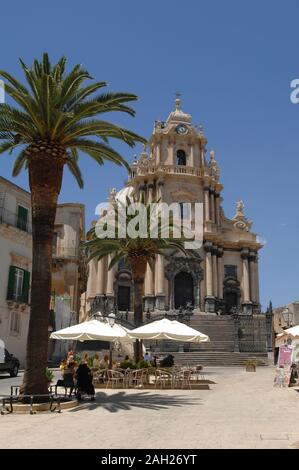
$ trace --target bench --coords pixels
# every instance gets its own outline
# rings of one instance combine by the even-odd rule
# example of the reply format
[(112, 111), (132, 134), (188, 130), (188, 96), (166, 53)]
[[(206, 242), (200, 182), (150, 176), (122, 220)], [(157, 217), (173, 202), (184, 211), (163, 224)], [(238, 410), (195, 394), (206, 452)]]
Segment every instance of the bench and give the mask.
[(65, 398), (68, 394), (68, 388), (69, 390), (69, 396), (70, 398), (72, 394), (74, 391), (75, 397), (77, 394), (77, 388), (74, 383), (75, 382), (70, 382), (66, 380), (62, 379), (58, 379), (56, 384), (54, 385), (50, 385), (50, 392), (53, 393), (53, 386), (55, 391), (55, 396), (57, 396), (57, 388), (60, 387), (64, 388), (65, 392)]
[(30, 414), (36, 414), (36, 410), (34, 410), (34, 404), (41, 404), (34, 401), (38, 398), (45, 397), (49, 398), (50, 402), (50, 406), (49, 411), (53, 412), (57, 410), (58, 413), (61, 413), (61, 397), (54, 395), (51, 390), (48, 394), (34, 394), (30, 395), (28, 394), (22, 395), (22, 398), (27, 399), (29, 403), (23, 403), (19, 401), (19, 392), (20, 386), (11, 386), (11, 392), (9, 396), (2, 397), (1, 415), (13, 413), (14, 409), (14, 404), (29, 404), (29, 410)]

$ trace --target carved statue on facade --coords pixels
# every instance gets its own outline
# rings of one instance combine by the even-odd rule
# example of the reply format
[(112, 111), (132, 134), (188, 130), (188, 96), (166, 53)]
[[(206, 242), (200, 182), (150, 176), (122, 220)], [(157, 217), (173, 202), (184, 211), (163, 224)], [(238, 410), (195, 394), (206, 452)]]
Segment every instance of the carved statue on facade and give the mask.
[(211, 176), (217, 180), (218, 181), (220, 177), (220, 172), (219, 167), (216, 161), (215, 156), (215, 151), (213, 150), (210, 151), (210, 156), (209, 167)]
[(248, 231), (249, 231), (252, 225), (252, 222), (247, 219), (244, 213), (244, 203), (242, 200), (238, 200), (236, 204), (236, 213), (233, 219), (233, 226), (241, 230)]

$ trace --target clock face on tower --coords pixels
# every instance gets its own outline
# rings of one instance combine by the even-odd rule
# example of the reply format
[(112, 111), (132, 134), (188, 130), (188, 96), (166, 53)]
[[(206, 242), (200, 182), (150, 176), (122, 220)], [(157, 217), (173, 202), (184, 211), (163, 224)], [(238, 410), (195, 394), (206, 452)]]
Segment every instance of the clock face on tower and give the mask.
[(188, 129), (186, 125), (182, 124), (179, 124), (178, 126), (177, 124), (176, 131), (178, 134), (186, 134), (188, 133)]

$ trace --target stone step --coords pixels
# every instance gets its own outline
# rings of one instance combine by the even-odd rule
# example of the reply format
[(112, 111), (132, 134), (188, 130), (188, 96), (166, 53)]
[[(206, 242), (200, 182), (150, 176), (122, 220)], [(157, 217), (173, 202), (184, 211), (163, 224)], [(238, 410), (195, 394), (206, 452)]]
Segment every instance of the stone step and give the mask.
[(246, 360), (249, 359), (255, 358), (259, 361), (259, 365), (268, 365), (268, 355), (261, 353), (241, 353), (233, 352), (229, 353), (217, 352), (213, 351), (215, 352), (203, 353), (194, 352), (190, 353), (171, 353), (174, 357), (175, 364), (190, 365), (200, 364), (204, 366), (244, 366)]
[(211, 350), (216, 351), (214, 350), (225, 351), (233, 351), (234, 349), (234, 342), (233, 340), (229, 341), (215, 341), (196, 344), (197, 343), (191, 343), (190, 346), (190, 351), (194, 352), (198, 350), (201, 351), (207, 350)]

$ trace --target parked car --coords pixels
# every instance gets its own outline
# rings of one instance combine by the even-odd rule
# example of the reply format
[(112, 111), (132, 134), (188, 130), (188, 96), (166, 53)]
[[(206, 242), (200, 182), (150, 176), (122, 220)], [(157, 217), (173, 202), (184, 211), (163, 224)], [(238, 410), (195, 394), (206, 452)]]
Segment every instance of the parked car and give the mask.
[(18, 359), (12, 354), (10, 354), (6, 348), (4, 346), (4, 342), (0, 340), (0, 373), (5, 372), (9, 373), (11, 377), (16, 377), (18, 374), (20, 363)]

